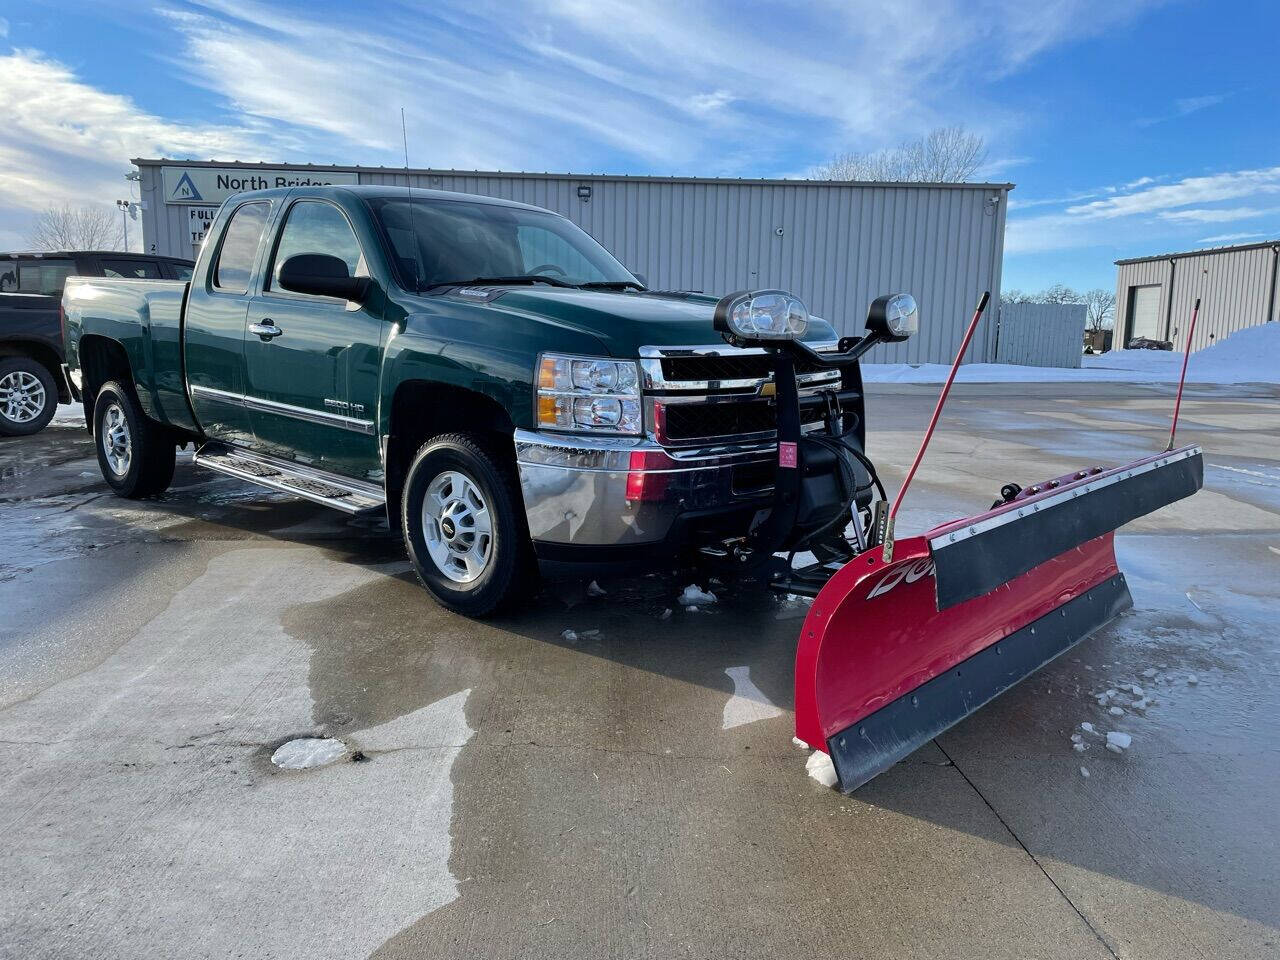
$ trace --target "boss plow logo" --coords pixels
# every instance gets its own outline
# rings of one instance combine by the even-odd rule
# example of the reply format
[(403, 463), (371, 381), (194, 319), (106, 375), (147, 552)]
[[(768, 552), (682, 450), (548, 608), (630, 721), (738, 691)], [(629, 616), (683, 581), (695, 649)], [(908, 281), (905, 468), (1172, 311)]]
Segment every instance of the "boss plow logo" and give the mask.
[(913, 583), (927, 576), (932, 576), (934, 572), (934, 560), (930, 557), (923, 557), (910, 564), (903, 564), (888, 571), (867, 595), (867, 600), (886, 594), (902, 583)]

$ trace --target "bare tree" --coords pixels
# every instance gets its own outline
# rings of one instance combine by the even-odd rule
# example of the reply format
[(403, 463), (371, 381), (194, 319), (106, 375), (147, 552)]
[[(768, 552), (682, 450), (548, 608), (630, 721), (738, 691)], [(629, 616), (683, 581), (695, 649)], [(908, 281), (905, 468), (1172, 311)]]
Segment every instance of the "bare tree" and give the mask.
[(1037, 302), (1036, 295), (1027, 293), (1019, 289), (1015, 288), (1007, 291), (1002, 291), (1000, 298), (1002, 304), (1016, 304)]
[(1034, 296), (1034, 302), (1066, 304), (1076, 304), (1084, 302), (1082, 296), (1072, 289), (1062, 284), (1057, 283)]
[(969, 180), (985, 161), (987, 154), (984, 141), (980, 135), (968, 132), (961, 125), (934, 129), (923, 138), (903, 143), (897, 148), (868, 153), (853, 152), (837, 155), (830, 161), (814, 168), (810, 175), (812, 179), (894, 182), (963, 182)]
[(1114, 319), (1114, 310), (1116, 303), (1115, 291), (1096, 288), (1086, 292), (1082, 297), (1087, 309), (1087, 330), (1097, 332), (1110, 328)]
[(69, 204), (47, 207), (37, 217), (29, 235), (29, 243), (34, 250), (123, 250), (123, 229), (119, 213), (106, 206), (87, 205), (75, 207)]

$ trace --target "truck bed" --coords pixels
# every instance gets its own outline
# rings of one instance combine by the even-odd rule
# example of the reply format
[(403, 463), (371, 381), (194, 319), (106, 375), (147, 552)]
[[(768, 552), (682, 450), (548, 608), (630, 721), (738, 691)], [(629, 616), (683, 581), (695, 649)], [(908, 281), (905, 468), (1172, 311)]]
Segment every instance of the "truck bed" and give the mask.
[(132, 367), (144, 379), (135, 382), (139, 400), (148, 416), (160, 422), (195, 431), (196, 423), (185, 391), (182, 343), (182, 317), (189, 284), (183, 281), (77, 277), (67, 279), (63, 300), (67, 334), (67, 365), (74, 371), (80, 369), (82, 341), (87, 337), (100, 336), (122, 343)]

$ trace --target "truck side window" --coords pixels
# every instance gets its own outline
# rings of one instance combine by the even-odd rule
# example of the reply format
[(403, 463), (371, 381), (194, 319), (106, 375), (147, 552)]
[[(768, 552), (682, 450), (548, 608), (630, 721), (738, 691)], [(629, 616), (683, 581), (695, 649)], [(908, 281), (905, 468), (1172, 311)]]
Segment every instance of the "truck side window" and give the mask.
[(16, 288), (8, 288), (20, 293), (61, 296), (66, 278), (75, 273), (75, 263), (69, 259), (43, 258), (17, 260), (16, 265)]
[(292, 256), (302, 254), (325, 254), (339, 258), (346, 263), (349, 276), (367, 275), (361, 249), (347, 219), (339, 209), (327, 202), (303, 200), (295, 203), (290, 209), (278, 243), (269, 277), (269, 286), (274, 288), (280, 267)]
[(248, 291), (254, 262), (263, 234), (269, 211), (269, 204), (265, 202), (251, 202), (241, 206), (234, 212), (226, 230), (213, 275), (213, 287), (224, 292), (243, 294)]
[(124, 259), (112, 259), (102, 258), (100, 262), (105, 277), (115, 277), (131, 279), (161, 279), (161, 272), (158, 264), (152, 261)]

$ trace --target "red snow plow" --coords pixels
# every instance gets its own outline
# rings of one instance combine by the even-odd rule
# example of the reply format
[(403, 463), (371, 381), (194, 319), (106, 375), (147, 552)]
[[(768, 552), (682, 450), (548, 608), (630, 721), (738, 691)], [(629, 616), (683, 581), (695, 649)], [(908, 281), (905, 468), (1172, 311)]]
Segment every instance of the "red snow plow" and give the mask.
[[(931, 438), (960, 362), (989, 299), (982, 295), (915, 460), (892, 504), (863, 451), (862, 398), (858, 358), (877, 343), (907, 339), (917, 328), (917, 306), (908, 295), (881, 296), (870, 308), (866, 336), (842, 340), (836, 353), (817, 353), (795, 338), (794, 310), (777, 308), (778, 290), (732, 294), (717, 305), (716, 326), (731, 344), (765, 347), (774, 358), (780, 457), (772, 509), (745, 539), (713, 548), (718, 556), (790, 552), (788, 564), (770, 575), (775, 590), (814, 597), (798, 642), (795, 682), (796, 735), (811, 747), (830, 753), (843, 792), (856, 789), (1112, 620), (1133, 603), (1113, 551), (1114, 529), (1194, 493), (1203, 485), (1202, 451), (1196, 446), (1173, 448), (1181, 386), (1167, 450), (1110, 468), (1094, 466), (1026, 487), (1006, 483), (991, 510), (894, 542), (894, 519)], [(795, 379), (796, 362), (842, 369), (841, 389), (800, 396)], [(800, 425), (817, 404), (823, 429), (802, 431)], [(812, 551), (817, 562), (795, 569), (790, 561), (800, 551)]]

